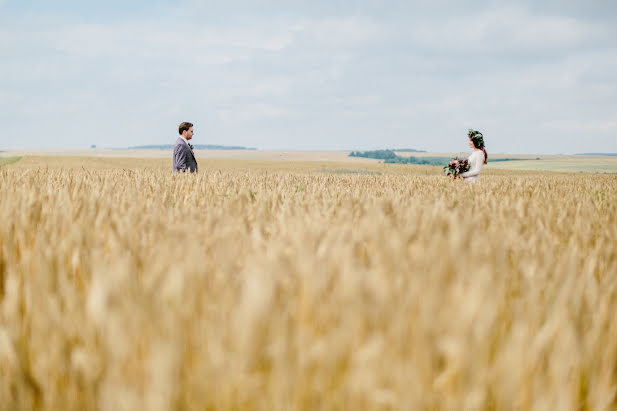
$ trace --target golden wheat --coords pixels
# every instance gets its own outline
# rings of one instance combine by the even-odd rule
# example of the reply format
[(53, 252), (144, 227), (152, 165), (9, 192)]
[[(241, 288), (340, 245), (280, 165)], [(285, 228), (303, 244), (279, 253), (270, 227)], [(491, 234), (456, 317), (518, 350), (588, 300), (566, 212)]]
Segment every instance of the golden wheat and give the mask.
[(318, 409), (548, 410), (617, 409), (617, 175), (487, 172), (476, 185), (427, 174), (422, 167), (382, 167), (380, 172), (326, 169), (210, 168), (198, 175), (171, 175), (166, 166), (139, 170), (26, 168), (0, 168), (0, 409), (13, 410)]

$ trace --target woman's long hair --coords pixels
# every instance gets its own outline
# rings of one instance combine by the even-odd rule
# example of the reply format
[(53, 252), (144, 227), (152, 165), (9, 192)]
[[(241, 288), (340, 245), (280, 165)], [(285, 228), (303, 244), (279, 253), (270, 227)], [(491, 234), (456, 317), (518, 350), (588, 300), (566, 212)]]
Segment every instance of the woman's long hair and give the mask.
[(481, 132), (471, 129), (470, 129), (468, 133), (468, 136), (471, 140), (475, 147), (482, 150), (484, 154), (484, 164), (488, 164), (487, 163), (488, 156), (485, 148), (483, 137), (483, 135)]

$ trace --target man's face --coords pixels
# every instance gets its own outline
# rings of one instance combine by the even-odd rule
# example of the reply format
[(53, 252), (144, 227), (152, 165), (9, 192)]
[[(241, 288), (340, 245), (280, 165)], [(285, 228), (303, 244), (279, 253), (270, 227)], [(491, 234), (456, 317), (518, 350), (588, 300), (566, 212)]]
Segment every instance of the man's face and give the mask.
[(189, 129), (183, 132), (183, 135), (184, 137), (187, 141), (192, 139), (194, 133), (193, 128), (194, 127), (190, 127)]

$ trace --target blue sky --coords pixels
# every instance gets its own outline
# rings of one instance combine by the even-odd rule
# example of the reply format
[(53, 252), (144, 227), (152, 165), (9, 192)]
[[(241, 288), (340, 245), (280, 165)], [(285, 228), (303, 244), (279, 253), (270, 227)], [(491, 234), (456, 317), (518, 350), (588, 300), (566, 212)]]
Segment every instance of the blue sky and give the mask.
[(241, 1), (108, 1), (104, 2), (0, 0), (0, 148), (50, 148), (113, 147), (173, 143), (177, 135), (177, 126), (182, 120), (195, 123), (195, 143), (251, 146), (266, 149), (339, 149), (411, 148), (450, 152), (467, 150), (466, 129), (473, 128), (483, 130), (489, 153), (550, 153), (617, 152), (617, 4), (613, 1), (521, 1), (505, 7), (502, 2), (441, 0), (403, 1)]

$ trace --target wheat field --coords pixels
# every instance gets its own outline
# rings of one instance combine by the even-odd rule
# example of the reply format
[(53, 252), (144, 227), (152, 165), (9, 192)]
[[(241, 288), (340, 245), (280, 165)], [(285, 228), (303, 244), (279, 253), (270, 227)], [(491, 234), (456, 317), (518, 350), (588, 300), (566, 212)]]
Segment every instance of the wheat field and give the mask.
[(274, 163), (200, 163), (199, 175), (172, 175), (168, 160), (145, 160), (136, 167), (41, 167), (26, 159), (0, 169), (0, 410), (617, 410), (617, 175), (486, 170), (478, 185), (447, 179), (433, 167), (372, 165), (358, 169), (332, 164), (302, 166)]

